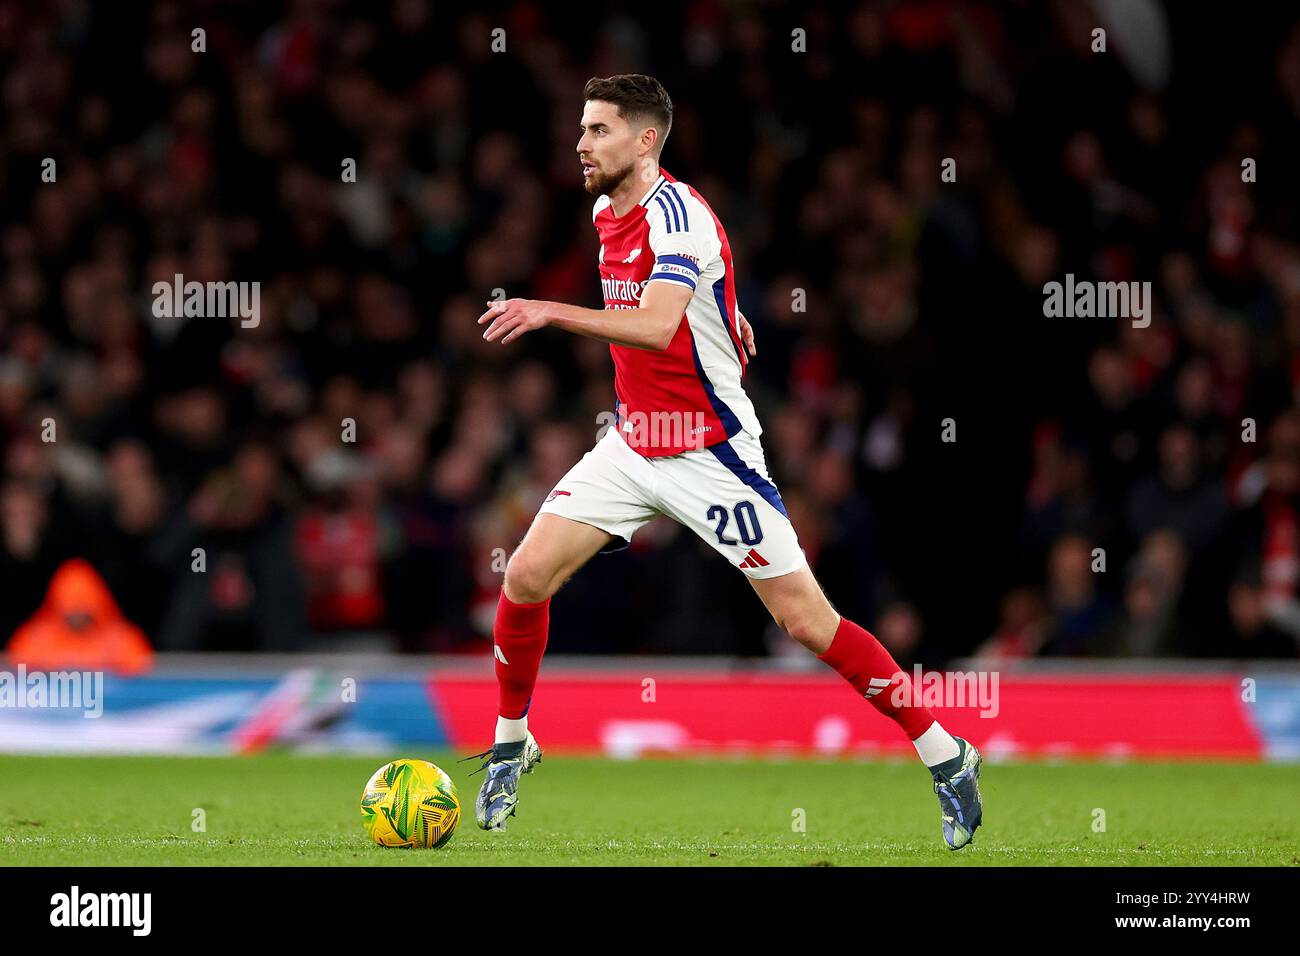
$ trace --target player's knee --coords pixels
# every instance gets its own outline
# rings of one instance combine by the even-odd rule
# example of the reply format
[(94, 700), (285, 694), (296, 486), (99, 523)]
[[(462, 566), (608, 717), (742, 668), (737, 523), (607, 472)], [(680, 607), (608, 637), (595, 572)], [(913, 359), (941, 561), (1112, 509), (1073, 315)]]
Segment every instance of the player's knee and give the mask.
[(536, 603), (550, 598), (557, 589), (558, 577), (555, 570), (526, 550), (518, 550), (512, 555), (507, 564), (504, 585), (508, 599), (519, 603)]
[(815, 640), (815, 627), (813, 616), (803, 612), (790, 613), (777, 618), (778, 625), (797, 642), (807, 647)]
[(829, 648), (839, 621), (838, 614), (828, 605), (824, 607), (798, 607), (776, 615), (776, 623), (797, 642), (815, 653), (822, 654)]

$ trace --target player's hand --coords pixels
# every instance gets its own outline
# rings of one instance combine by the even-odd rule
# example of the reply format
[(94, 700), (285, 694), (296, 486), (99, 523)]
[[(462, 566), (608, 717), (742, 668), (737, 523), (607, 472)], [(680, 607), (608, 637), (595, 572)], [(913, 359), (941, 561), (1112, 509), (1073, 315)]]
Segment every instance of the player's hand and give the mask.
[(738, 317), (742, 342), (746, 350), (751, 357), (756, 356), (756, 351), (754, 335), (752, 327), (745, 318), (742, 313), (738, 311)]
[(490, 323), (483, 336), (485, 340), (491, 342), (500, 339), (501, 343), (505, 344), (527, 332), (545, 327), (549, 322), (546, 309), (547, 303), (540, 300), (517, 299), (489, 302), (487, 311), (478, 319), (478, 324)]

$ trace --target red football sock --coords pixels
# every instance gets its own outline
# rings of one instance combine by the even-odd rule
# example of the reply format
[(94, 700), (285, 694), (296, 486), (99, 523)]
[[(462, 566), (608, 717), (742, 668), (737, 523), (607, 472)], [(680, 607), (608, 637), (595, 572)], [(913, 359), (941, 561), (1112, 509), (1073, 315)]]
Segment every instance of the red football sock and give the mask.
[(902, 671), (887, 649), (869, 632), (846, 618), (842, 618), (830, 647), (818, 657), (836, 670), (881, 713), (895, 721), (912, 741), (921, 736), (936, 720), (927, 707), (913, 705), (912, 679)]
[(518, 720), (527, 714), (548, 637), (550, 599), (530, 604), (519, 604), (509, 600), (502, 589), (494, 624), (495, 671), (499, 687), (499, 716)]

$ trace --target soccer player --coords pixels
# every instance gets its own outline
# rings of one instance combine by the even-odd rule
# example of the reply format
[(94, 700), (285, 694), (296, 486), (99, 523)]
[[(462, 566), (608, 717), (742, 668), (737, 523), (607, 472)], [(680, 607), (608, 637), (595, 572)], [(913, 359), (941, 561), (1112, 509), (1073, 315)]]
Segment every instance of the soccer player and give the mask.
[(487, 773), (476, 802), (476, 819), (483, 829), (501, 830), (517, 807), (519, 777), (533, 769), (542, 753), (526, 721), (548, 635), (550, 597), (596, 553), (624, 547), (636, 530), (660, 513), (690, 528), (744, 573), (779, 626), (842, 675), (860, 695), (904, 732), (931, 773), (941, 806), (943, 838), (953, 850), (966, 845), (981, 822), (980, 755), (973, 745), (944, 731), (927, 708), (912, 704), (911, 682), (873, 634), (835, 612), (809, 568), (779, 493), (769, 476), (759, 439), (761, 428), (741, 382), (750, 355), (755, 354), (752, 331), (738, 309), (731, 251), (723, 226), (700, 194), (659, 167), (659, 159), (671, 126), (672, 102), (661, 84), (651, 76), (633, 74), (591, 79), (586, 85), (577, 151), (600, 243), (598, 258), (605, 308), (596, 310), (548, 301), (513, 299), (492, 303), (479, 320), (486, 340), (506, 344), (546, 326), (608, 342), (615, 367), (616, 422), (551, 491), (507, 566), (494, 625), (494, 654), (500, 701), (493, 748), (481, 754)]

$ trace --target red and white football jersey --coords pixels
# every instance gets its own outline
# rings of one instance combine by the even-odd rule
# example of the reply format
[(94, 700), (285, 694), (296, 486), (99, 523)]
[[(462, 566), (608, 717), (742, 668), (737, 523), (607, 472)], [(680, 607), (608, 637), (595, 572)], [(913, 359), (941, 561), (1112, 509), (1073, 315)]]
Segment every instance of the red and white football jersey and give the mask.
[(756, 437), (761, 431), (752, 405), (741, 384), (747, 360), (740, 338), (734, 269), (728, 239), (720, 221), (697, 191), (663, 171), (638, 205), (621, 217), (614, 215), (608, 195), (596, 200), (592, 215), (600, 241), (599, 266), (606, 309), (636, 308), (650, 282), (672, 282), (687, 285), (693, 292), (682, 321), (666, 351), (611, 345), (618, 405), (616, 426), (630, 447), (646, 457), (666, 456), (721, 443), (744, 429)]

